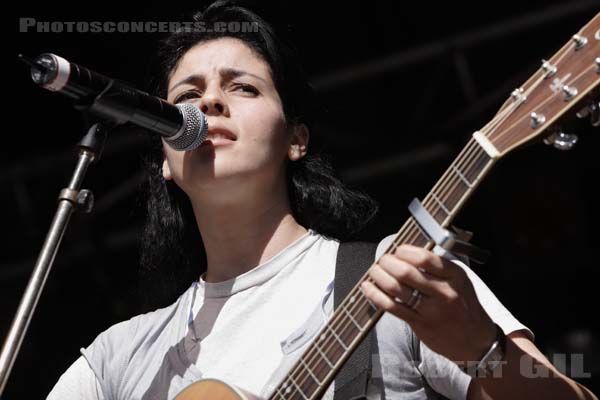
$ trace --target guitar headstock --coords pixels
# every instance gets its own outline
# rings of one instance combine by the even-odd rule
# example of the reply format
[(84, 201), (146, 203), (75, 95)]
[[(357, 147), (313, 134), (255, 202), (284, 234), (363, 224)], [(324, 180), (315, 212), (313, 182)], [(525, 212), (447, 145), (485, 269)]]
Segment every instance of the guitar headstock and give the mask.
[(600, 12), (576, 34), (556, 53), (549, 59), (543, 61), (539, 70), (524, 84), (513, 92), (491, 122), (480, 131), (498, 152), (500, 157), (521, 145), (550, 134), (549, 130), (564, 120), (575, 117), (577, 112), (591, 105), (595, 105), (597, 114), (600, 77)]

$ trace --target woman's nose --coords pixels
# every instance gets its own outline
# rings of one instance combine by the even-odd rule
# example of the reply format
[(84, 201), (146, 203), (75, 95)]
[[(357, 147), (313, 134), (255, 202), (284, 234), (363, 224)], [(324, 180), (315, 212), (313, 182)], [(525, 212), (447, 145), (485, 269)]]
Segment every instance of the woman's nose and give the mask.
[(225, 102), (220, 94), (213, 90), (204, 94), (200, 100), (199, 108), (204, 114), (211, 115), (219, 115), (227, 113), (227, 107)]

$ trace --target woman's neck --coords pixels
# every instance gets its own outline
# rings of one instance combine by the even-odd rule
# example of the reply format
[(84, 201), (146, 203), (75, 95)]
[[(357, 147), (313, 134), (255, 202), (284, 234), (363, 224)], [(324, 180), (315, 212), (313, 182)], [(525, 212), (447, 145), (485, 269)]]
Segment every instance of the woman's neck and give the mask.
[(306, 229), (298, 223), (292, 215), (287, 196), (284, 192), (278, 196), (271, 193), (260, 199), (256, 198), (252, 202), (248, 199), (227, 204), (208, 204), (192, 200), (192, 204), (207, 256), (207, 272), (204, 278), (206, 282), (219, 282), (231, 279), (248, 271), (270, 259), (306, 233)]

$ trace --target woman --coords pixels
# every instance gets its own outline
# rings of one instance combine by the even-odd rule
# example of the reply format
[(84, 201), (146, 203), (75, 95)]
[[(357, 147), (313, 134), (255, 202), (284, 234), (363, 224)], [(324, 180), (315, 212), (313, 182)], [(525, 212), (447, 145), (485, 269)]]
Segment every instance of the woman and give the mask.
[[(270, 396), (281, 378), (310, 342), (314, 334), (332, 312), (332, 288), (340, 239), (349, 238), (371, 218), (376, 208), (368, 198), (344, 188), (324, 163), (310, 156), (309, 136), (313, 112), (310, 91), (289, 47), (276, 36), (268, 24), (247, 9), (218, 1), (193, 18), (209, 27), (216, 21), (252, 22), (258, 29), (252, 32), (177, 32), (162, 43), (161, 64), (157, 94), (173, 103), (189, 102), (198, 106), (208, 118), (208, 139), (198, 150), (180, 153), (161, 143), (149, 159), (150, 177), (147, 226), (144, 232), (142, 262), (157, 284), (149, 295), (155, 299), (169, 299), (169, 287), (177, 287), (179, 297), (171, 305), (115, 325), (102, 334), (65, 373), (47, 398), (52, 399), (143, 399), (172, 398), (193, 381), (203, 378), (216, 377), (263, 397)], [(370, 271), (372, 281), (361, 288), (371, 303), (387, 312), (375, 327), (376, 349), (371, 348), (373, 365), (368, 391), (369, 398), (472, 398), (595, 398), (587, 390), (556, 371), (531, 341), (532, 333), (506, 310), (486, 287), (464, 264), (449, 261), (417, 247), (399, 246), (393, 254), (385, 254)], [(502, 372), (472, 378), (458, 365), (479, 360), (501, 342)], [(537, 369), (546, 369), (554, 375), (547, 379), (531, 379), (520, 372), (521, 360), (533, 360)], [(390, 241), (391, 236), (379, 243), (376, 259), (383, 253)], [(334, 399), (335, 382), (322, 398)]]

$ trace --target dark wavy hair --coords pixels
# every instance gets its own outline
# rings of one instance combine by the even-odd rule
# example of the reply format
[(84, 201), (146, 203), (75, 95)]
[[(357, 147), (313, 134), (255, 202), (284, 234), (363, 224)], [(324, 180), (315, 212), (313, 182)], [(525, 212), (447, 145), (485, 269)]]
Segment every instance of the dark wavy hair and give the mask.
[[(161, 168), (164, 157), (160, 140), (153, 140), (144, 163), (149, 175), (145, 186), (146, 200), (146, 220), (140, 242), (141, 260), (141, 286), (144, 298), (142, 308), (149, 309), (167, 305), (176, 299), (206, 268), (205, 251), (188, 196), (174, 182), (163, 180)], [(215, 22), (236, 22), (255, 27), (246, 32), (200, 32), (185, 28), (173, 33), (161, 41), (157, 51), (155, 81), (150, 84), (155, 95), (166, 98), (168, 82), (183, 55), (196, 44), (223, 37), (232, 37), (241, 40), (267, 62), (270, 67), (273, 81), (281, 99), (287, 124), (306, 124), (310, 131), (318, 110), (313, 92), (301, 68), (296, 51), (282, 36), (275, 34), (274, 28), (258, 15), (238, 2), (218, 1), (192, 16), (191, 21), (209, 28)], [(286, 173), (289, 199), (293, 215), (300, 224), (327, 236), (342, 240), (350, 239), (363, 229), (376, 213), (378, 207), (373, 200), (364, 194), (347, 188), (336, 176), (330, 164), (322, 157), (309, 150), (306, 156), (296, 162), (288, 162)]]

